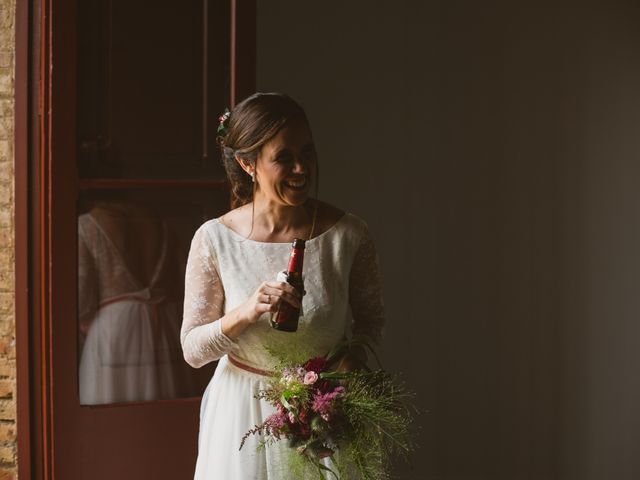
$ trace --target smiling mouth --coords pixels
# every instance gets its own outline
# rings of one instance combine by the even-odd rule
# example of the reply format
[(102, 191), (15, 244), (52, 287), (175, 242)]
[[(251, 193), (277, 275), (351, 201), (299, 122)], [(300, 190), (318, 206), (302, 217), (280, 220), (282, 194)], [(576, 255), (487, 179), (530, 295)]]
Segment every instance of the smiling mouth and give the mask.
[(307, 183), (307, 179), (303, 177), (303, 179), (292, 181), (285, 182), (285, 185), (289, 188), (293, 189), (294, 190), (302, 190), (306, 187)]

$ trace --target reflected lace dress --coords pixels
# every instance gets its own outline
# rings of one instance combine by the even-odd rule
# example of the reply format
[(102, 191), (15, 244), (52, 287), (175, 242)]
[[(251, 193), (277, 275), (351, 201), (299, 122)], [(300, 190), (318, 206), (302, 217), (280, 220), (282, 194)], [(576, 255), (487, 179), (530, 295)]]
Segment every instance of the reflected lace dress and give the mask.
[(179, 299), (172, 293), (178, 287), (167, 280), (176, 276), (171, 270), (173, 257), (166, 225), (163, 228), (161, 252), (149, 283), (142, 283), (128, 267), (123, 257), (100, 224), (89, 214), (82, 214), (78, 220), (79, 272), (79, 322), (81, 345), (79, 373), (79, 389), (80, 403), (84, 405), (155, 400), (198, 395), (199, 391), (192, 369), (184, 364), (180, 342), (181, 315)]
[(278, 442), (258, 451), (259, 436), (251, 436), (240, 451), (240, 440), (249, 429), (260, 423), (274, 411), (273, 406), (254, 397), (266, 384), (267, 377), (236, 365), (265, 371), (274, 365), (264, 346), (275, 340), (278, 345), (291, 341), (304, 330), (305, 339), (317, 354), (324, 354), (345, 337), (351, 335), (365, 336), (377, 342), (381, 334), (383, 318), (379, 270), (376, 251), (364, 222), (348, 212), (331, 229), (306, 242), (304, 269), (306, 294), (303, 300), (303, 315), (298, 333), (279, 332), (269, 326), (267, 313), (255, 324), (249, 327), (234, 341), (221, 332), (219, 318), (248, 299), (262, 282), (275, 279), (277, 272), (286, 267), (291, 247), (289, 243), (267, 243), (247, 240), (215, 219), (204, 223), (194, 235), (187, 265), (184, 315), (181, 338), (185, 359), (196, 368), (214, 360), (220, 361), (202, 399), (200, 419), (199, 450), (195, 474), (195, 480), (284, 480), (293, 478), (288, 470), (286, 441)]

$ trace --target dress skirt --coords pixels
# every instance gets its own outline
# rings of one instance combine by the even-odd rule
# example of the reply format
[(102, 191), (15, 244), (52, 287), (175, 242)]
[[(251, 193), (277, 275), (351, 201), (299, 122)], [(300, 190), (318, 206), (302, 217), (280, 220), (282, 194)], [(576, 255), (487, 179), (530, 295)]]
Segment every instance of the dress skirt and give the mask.
[(290, 453), (285, 439), (262, 449), (258, 448), (262, 436), (253, 434), (246, 440), (242, 450), (238, 449), (245, 432), (260, 424), (275, 411), (274, 407), (263, 400), (256, 399), (256, 395), (267, 386), (268, 377), (247, 371), (232, 364), (226, 355), (219, 362), (213, 377), (203, 396), (200, 416), (199, 453), (194, 480), (285, 480), (297, 478), (291, 474), (288, 460)]

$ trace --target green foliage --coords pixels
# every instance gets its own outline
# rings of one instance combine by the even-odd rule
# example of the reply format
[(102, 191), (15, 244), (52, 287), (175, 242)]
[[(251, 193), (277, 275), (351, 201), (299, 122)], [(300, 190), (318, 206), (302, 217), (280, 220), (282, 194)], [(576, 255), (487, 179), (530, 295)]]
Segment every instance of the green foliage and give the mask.
[(343, 405), (343, 411), (350, 426), (346, 429), (347, 435), (342, 444), (347, 465), (341, 465), (339, 469), (343, 474), (345, 468), (357, 470), (361, 478), (365, 480), (389, 479), (391, 463), (394, 456), (407, 457), (413, 448), (410, 430), (412, 419), (407, 403), (411, 397), (402, 384), (382, 370), (369, 373), (355, 373), (348, 382)]
[[(308, 417), (305, 421), (308, 426), (307, 434), (302, 437), (289, 430), (280, 438), (287, 439), (290, 448), (289, 467), (297, 478), (386, 480), (390, 478), (392, 460), (396, 457), (407, 457), (413, 449), (411, 428), (412, 416), (408, 407), (413, 396), (399, 380), (382, 370), (342, 372), (329, 371), (320, 373), (320, 380), (332, 386), (329, 390), (342, 386), (345, 390), (336, 397), (329, 419), (311, 411), (309, 406), (313, 400), (311, 388), (293, 379), (290, 374), (315, 355), (310, 351), (303, 332), (294, 342), (288, 337), (285, 344), (279, 344), (280, 338), (274, 335), (266, 350), (278, 361), (268, 388), (260, 392), (259, 396), (274, 405), (279, 405), (296, 417), (303, 409)], [(334, 364), (347, 353), (351, 344), (345, 341), (325, 356)], [(257, 426), (247, 435), (267, 433), (262, 426)], [(266, 435), (262, 445), (275, 442), (274, 436)]]
[(265, 343), (265, 349), (276, 362), (275, 368), (276, 373), (288, 367), (302, 364), (309, 359), (319, 354), (308, 346), (315, 344), (312, 340), (313, 333), (309, 331), (307, 325), (301, 324), (297, 332), (294, 333), (282, 332), (275, 330), (270, 331)]

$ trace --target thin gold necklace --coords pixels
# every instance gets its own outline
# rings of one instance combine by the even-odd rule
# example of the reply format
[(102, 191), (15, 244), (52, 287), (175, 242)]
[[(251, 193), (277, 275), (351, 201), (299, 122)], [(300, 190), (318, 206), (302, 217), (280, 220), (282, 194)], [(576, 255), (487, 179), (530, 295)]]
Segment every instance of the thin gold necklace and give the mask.
[[(311, 240), (315, 231), (316, 222), (317, 218), (318, 204), (317, 200), (315, 200), (311, 226), (309, 235), (307, 240)], [(251, 225), (251, 229), (245, 240), (249, 240), (253, 232), (255, 216), (255, 196), (252, 202), (252, 210)]]

